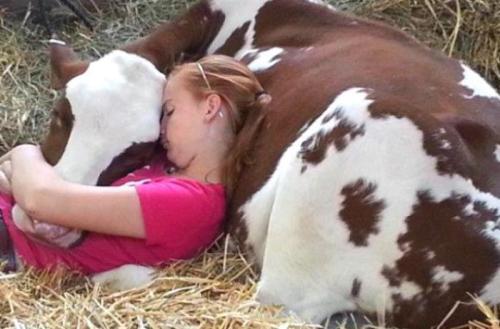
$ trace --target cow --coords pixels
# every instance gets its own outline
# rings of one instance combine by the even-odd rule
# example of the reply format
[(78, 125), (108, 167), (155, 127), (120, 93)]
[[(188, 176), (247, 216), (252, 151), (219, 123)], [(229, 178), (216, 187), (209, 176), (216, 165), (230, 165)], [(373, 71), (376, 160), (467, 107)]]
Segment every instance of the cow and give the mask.
[[(165, 78), (150, 62), (139, 56), (117, 50), (87, 65), (82, 66), (83, 72), (74, 77), (70, 75), (63, 77), (60, 72), (72, 73), (63, 67), (72, 56), (71, 50), (65, 47), (63, 41), (50, 39), (54, 84), (54, 88), (60, 88), (64, 82), (66, 97), (54, 110), (46, 140), (41, 144), (41, 148), (48, 162), (52, 164), (59, 175), (69, 181), (86, 185), (108, 185), (114, 180), (137, 168), (147, 164), (153, 153), (160, 130), (159, 122), (162, 94)], [(52, 244), (65, 248), (73, 247), (82, 241), (83, 236), (82, 231), (39, 222), (28, 217), (22, 209), (15, 205), (12, 211), (12, 216), (16, 226), (41, 242)], [(114, 173), (107, 170), (112, 161), (120, 161), (120, 171)], [(52, 151), (55, 146), (59, 153), (56, 161)], [(127, 161), (122, 161), (119, 156), (127, 153)], [(61, 138), (60, 133), (67, 134), (67, 139)], [(64, 148), (59, 144), (64, 140)]]
[[(248, 155), (251, 160), (240, 174), (228, 211), (227, 230), (261, 272), (256, 297), (261, 303), (280, 304), (307, 320), (319, 323), (333, 313), (359, 311), (374, 317), (383, 315), (386, 325), (408, 328), (452, 327), (481, 317), (470, 296), (492, 305), (500, 304), (500, 94), (468, 65), (428, 48), (401, 31), (381, 23), (343, 13), (320, 1), (292, 0), (201, 0), (175, 19), (142, 38), (120, 48), (148, 59), (166, 75), (179, 60), (195, 60), (207, 54), (217, 53), (232, 56), (248, 64), (274, 99), (266, 110), (265, 121)], [(82, 62), (73, 62), (75, 73), (82, 69)], [(51, 149), (57, 154), (66, 141)], [(254, 122), (247, 122), (244, 129), (253, 129)], [(111, 169), (120, 167), (120, 163), (112, 163)]]
[[(75, 53), (60, 40), (52, 39), (50, 43), (50, 55), (52, 70), (52, 87), (56, 89), (64, 89), (64, 97), (54, 106), (47, 135), (41, 143), (41, 149), (44, 156), (59, 175), (68, 181), (86, 185), (107, 185), (134, 170), (149, 164), (155, 153), (159, 136), (163, 89), (166, 79), (150, 62), (139, 56), (119, 50), (113, 51), (99, 59), (90, 63), (75, 61)], [(66, 228), (37, 221), (28, 217), (20, 207), (13, 205), (12, 216), (15, 224), (35, 240), (64, 248), (72, 248), (84, 240), (86, 234), (80, 230)], [(122, 290), (138, 286), (148, 282), (154, 270), (131, 265), (126, 265), (118, 269), (93, 276), (94, 282), (108, 283), (116, 290)]]

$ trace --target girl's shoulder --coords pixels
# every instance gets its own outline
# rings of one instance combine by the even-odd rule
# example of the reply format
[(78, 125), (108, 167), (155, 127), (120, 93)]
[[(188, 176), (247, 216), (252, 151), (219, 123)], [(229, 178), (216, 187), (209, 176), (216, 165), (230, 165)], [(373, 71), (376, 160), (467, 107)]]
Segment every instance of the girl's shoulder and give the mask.
[(223, 184), (219, 183), (211, 183), (203, 182), (199, 180), (192, 178), (183, 176), (169, 175), (164, 175), (160, 177), (153, 178), (149, 183), (155, 184), (156, 183), (160, 185), (163, 184), (177, 187), (184, 190), (191, 190), (195, 191), (199, 193), (213, 193), (224, 196), (225, 194), (225, 189)]

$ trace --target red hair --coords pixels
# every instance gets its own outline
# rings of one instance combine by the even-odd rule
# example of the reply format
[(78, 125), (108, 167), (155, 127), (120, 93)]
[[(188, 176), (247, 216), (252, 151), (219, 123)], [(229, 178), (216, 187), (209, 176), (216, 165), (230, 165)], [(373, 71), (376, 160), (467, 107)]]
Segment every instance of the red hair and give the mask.
[(171, 72), (171, 76), (181, 73), (187, 88), (192, 92), (194, 96), (200, 99), (211, 93), (216, 93), (221, 97), (229, 113), (232, 128), (236, 137), (234, 143), (231, 147), (223, 167), (223, 181), (230, 196), (232, 193), (243, 167), (251, 162), (248, 156), (248, 152), (253, 145), (253, 141), (260, 128), (264, 119), (263, 109), (271, 100), (270, 95), (266, 93), (262, 86), (253, 73), (247, 66), (231, 57), (220, 55), (211, 55), (202, 58), (197, 62), (178, 65)]

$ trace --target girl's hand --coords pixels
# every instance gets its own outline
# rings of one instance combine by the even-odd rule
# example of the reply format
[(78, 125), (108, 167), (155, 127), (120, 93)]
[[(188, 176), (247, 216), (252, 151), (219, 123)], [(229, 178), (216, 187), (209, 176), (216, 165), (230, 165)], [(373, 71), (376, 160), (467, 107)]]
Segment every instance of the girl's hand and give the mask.
[(12, 168), (10, 159), (5, 161), (0, 163), (0, 192), (3, 193), (10, 195), (12, 194), (11, 189), (11, 182), (10, 184), (12, 173)]
[(33, 147), (33, 145), (21, 145), (14, 148), (0, 157), (0, 192), (10, 195), (12, 194), (12, 186), (11, 182), (12, 178), (12, 153), (17, 152), (17, 148), (24, 149), (28, 147)]
[(43, 156), (41, 150), (39, 146), (30, 144), (22, 144), (15, 147), (9, 152), (6, 155), (2, 156), (2, 160), (5, 156), (9, 160), (14, 161), (14, 159), (18, 159), (15, 161), (24, 160), (33, 160), (31, 159), (43, 160)]
[(4, 162), (9, 161), (11, 160), (11, 156), (12, 150), (11, 150), (0, 157), (0, 164), (2, 164)]
[(27, 209), (25, 202), (30, 199), (34, 192), (45, 186), (57, 178), (51, 166), (48, 165), (43, 157), (40, 149), (38, 146), (27, 144), (23, 144), (12, 149), (10, 157), (12, 164), (12, 175), (10, 181), (12, 190), (12, 194), (16, 201), (21, 204), (23, 209)]

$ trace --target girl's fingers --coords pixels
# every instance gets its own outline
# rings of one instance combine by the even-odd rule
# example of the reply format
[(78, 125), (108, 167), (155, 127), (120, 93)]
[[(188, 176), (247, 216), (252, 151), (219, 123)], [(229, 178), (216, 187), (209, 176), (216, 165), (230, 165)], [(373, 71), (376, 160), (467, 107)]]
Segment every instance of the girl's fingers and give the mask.
[(8, 160), (0, 164), (0, 170), (1, 170), (10, 182), (12, 175), (12, 164), (10, 160)]
[(0, 192), (6, 194), (11, 194), (11, 187), (10, 180), (3, 171), (0, 170)]
[(1, 164), (6, 161), (9, 161), (11, 156), (12, 150), (11, 150), (0, 157), (0, 164)]

